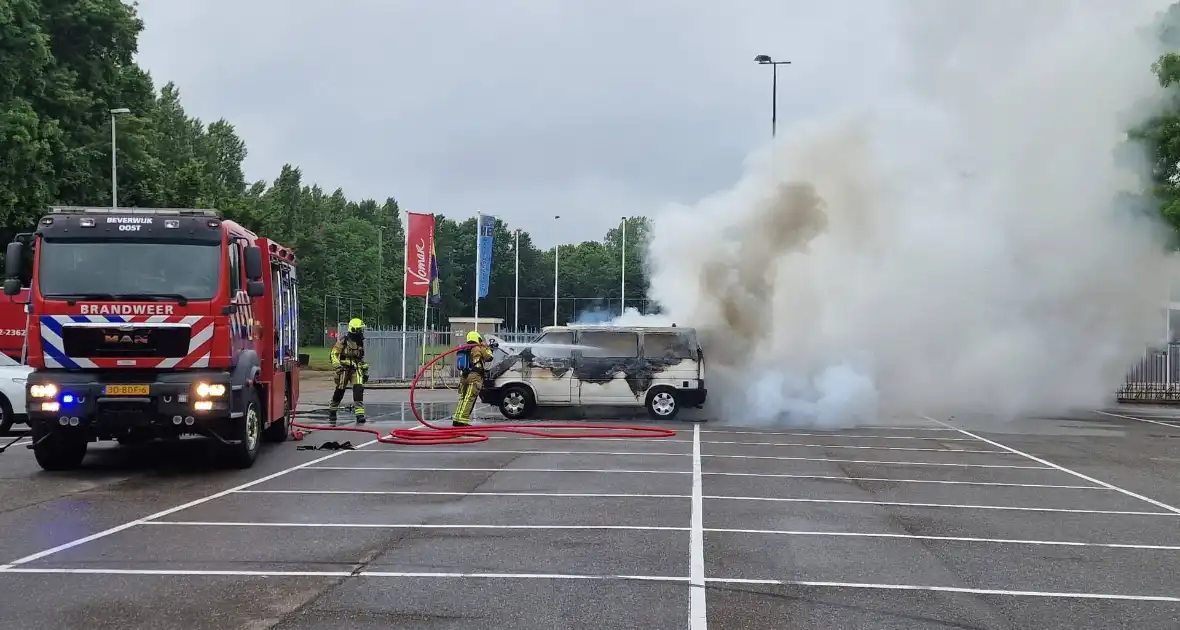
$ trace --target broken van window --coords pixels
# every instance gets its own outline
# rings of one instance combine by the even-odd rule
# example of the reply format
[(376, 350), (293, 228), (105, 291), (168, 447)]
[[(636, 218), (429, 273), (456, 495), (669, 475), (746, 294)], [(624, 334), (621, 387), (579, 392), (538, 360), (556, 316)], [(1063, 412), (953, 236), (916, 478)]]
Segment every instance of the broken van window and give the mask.
[(532, 355), (539, 358), (567, 358), (571, 356), (574, 342), (574, 333), (570, 331), (553, 331), (543, 335), (534, 342), (531, 348)]
[(584, 357), (602, 358), (631, 358), (638, 357), (638, 334), (633, 332), (584, 331), (580, 334), (579, 342)]
[(659, 333), (647, 332), (644, 336), (643, 346), (644, 356), (648, 358), (695, 359), (694, 350), (686, 336), (673, 333)]

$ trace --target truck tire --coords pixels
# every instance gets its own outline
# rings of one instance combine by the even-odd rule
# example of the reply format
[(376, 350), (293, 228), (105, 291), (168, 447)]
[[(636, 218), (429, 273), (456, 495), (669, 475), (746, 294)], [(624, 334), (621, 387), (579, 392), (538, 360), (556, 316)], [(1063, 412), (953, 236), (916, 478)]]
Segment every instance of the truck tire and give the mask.
[(262, 412), (257, 389), (249, 387), (244, 390), (245, 400), (244, 414), (240, 421), (230, 434), (231, 439), (240, 440), (237, 444), (227, 445), (225, 451), (227, 463), (232, 467), (243, 469), (252, 467), (257, 458), (261, 440), (262, 426)]
[(286, 441), (289, 436), (289, 424), (293, 412), (291, 402), (290, 388), (284, 386), (284, 393), (283, 414), (281, 418), (268, 426), (263, 431), (262, 436), (263, 440), (269, 443), (280, 443)]
[(34, 430), (33, 434), (35, 459), (42, 469), (48, 471), (63, 471), (77, 469), (84, 459), (88, 446), (88, 440), (83, 436), (66, 431), (56, 431)]

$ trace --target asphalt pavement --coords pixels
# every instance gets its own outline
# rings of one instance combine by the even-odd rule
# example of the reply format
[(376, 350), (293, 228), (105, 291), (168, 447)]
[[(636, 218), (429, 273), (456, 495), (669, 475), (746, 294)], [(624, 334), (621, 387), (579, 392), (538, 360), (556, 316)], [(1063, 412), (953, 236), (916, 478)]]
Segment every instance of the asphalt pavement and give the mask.
[[(937, 418), (898, 414), (888, 426), (825, 430), (743, 427), (741, 422), (667, 423), (678, 435), (663, 439), (556, 439), (498, 436), (478, 445), (398, 446), (372, 443), (363, 433), (322, 432), (267, 448), (254, 468), (242, 472), (208, 467), (208, 444), (198, 439), (137, 447), (95, 446), (81, 471), (45, 474), (20, 444), (0, 455), (0, 600), (8, 627), (165, 630), (555, 628), (631, 629), (928, 628), (1180, 628), (1180, 411), (1136, 409), (1003, 423), (981, 416)], [(385, 429), (415, 426), (400, 391), (369, 391), (370, 426)], [(453, 392), (422, 393), (432, 419), (450, 414)], [(350, 440), (361, 448), (351, 451), (300, 451), (329, 440)], [(307, 409), (324, 402), (324, 391), (307, 392)]]

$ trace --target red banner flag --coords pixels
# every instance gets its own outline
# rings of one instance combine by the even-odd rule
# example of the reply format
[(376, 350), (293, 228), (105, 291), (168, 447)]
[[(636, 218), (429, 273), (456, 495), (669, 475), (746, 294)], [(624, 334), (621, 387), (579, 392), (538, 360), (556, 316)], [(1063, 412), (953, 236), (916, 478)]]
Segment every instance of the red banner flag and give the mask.
[(433, 214), (407, 212), (408, 228), (406, 235), (406, 244), (404, 290), (407, 297), (428, 297), (431, 281), (431, 254), (433, 250), (433, 242), (435, 222)]

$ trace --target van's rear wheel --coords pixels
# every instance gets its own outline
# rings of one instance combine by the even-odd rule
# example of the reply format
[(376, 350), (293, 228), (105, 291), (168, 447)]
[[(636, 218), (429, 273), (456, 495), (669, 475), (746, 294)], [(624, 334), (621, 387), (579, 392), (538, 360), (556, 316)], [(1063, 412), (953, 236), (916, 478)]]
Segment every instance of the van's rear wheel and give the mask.
[(680, 406), (677, 393), (674, 389), (667, 387), (657, 387), (649, 391), (646, 399), (645, 406), (650, 416), (655, 419), (660, 420), (666, 420), (674, 418), (678, 413)]
[(535, 399), (531, 391), (527, 387), (520, 385), (509, 385), (502, 390), (499, 408), (502, 414), (507, 418), (515, 420), (525, 419), (532, 415), (536, 407)]

